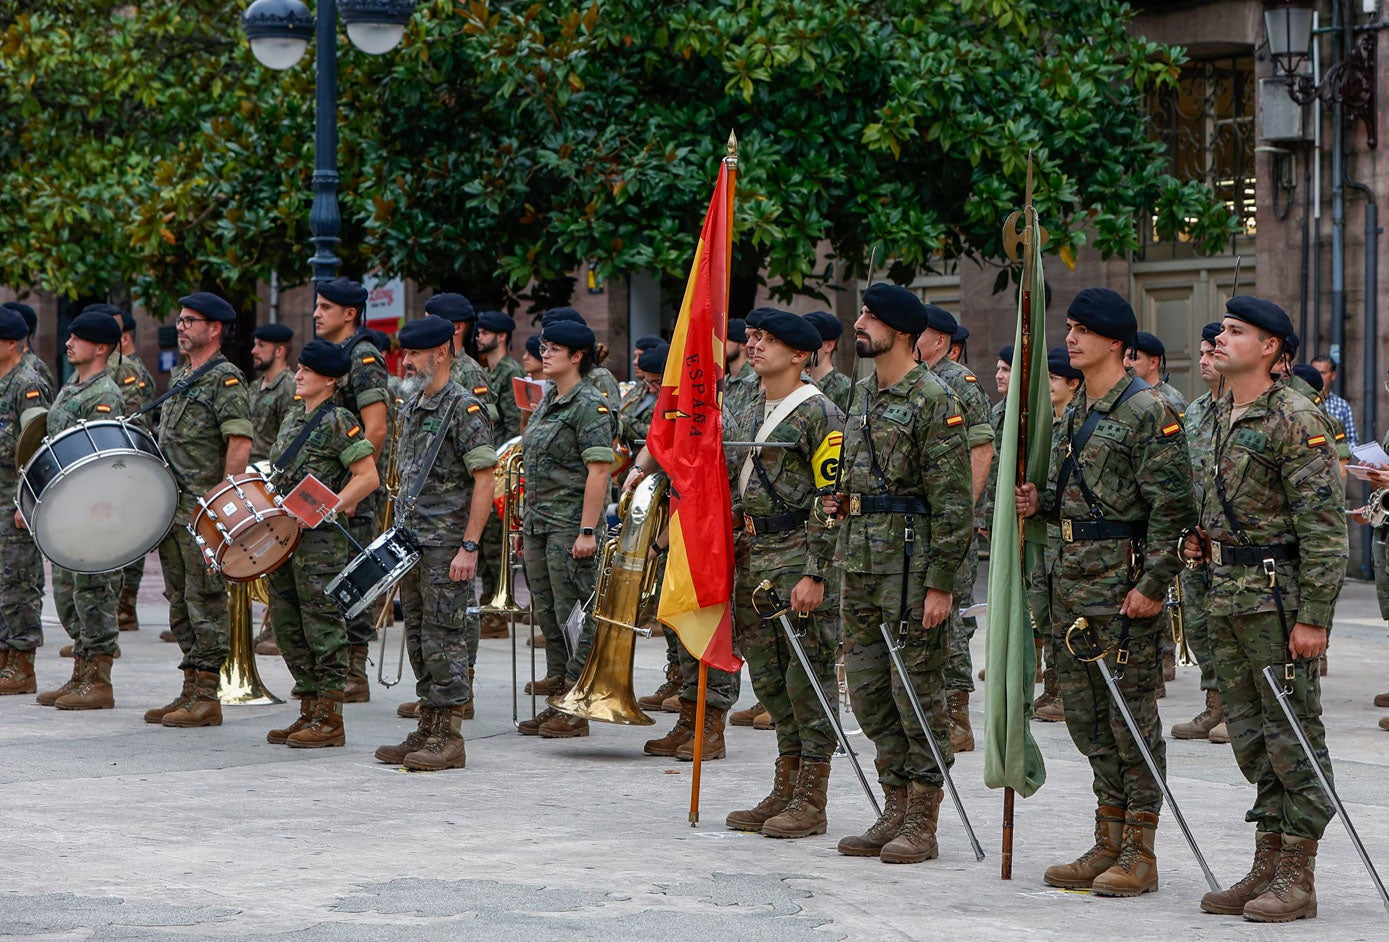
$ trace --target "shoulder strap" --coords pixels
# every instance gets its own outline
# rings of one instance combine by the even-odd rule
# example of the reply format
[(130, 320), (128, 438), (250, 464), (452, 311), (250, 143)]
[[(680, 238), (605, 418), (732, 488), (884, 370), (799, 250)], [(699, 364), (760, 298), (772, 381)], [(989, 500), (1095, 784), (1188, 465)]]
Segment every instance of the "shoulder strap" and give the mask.
[(281, 474), (297, 468), (295, 461), (313, 431), (326, 415), (332, 403), (330, 398), (316, 408), (294, 440), (290, 444), (277, 462), (272, 467), (274, 473)]
[(215, 357), (213, 360), (194, 371), (190, 374), (181, 378), (163, 394), (136, 412), (134, 417), (142, 416), (157, 407), (170, 398), (182, 392), (191, 386), (199, 378), (224, 361)]
[(454, 397), (446, 406), (439, 426), (432, 438), (417, 478), (412, 482), (409, 490), (403, 497), (404, 504), (408, 507), (412, 506), (418, 498), (436, 460), (443, 441), (448, 433), (450, 419), (459, 399)]
[(1098, 518), (1103, 515), (1099, 503), (1085, 481), (1079, 462), (1079, 455), (1103, 417), (1114, 413), (1126, 401), (1141, 390), (1152, 388), (1147, 382), (1138, 377), (1133, 377), (1131, 383), (1115, 401), (1108, 413), (1102, 413), (1097, 409), (1092, 409), (1079, 430), (1073, 430), (1074, 412), (1068, 421), (1069, 444), (1066, 457), (1059, 472), (1055, 495), (1056, 505), (1059, 510), (1064, 492), (1072, 475), (1076, 474), (1084, 497), (1094, 517)]
[[(754, 441), (765, 442), (773, 431), (802, 403), (812, 398), (824, 394), (812, 383), (802, 385), (781, 401), (758, 429)], [(756, 462), (755, 457), (760, 454), (760, 449), (752, 448), (746, 457), (740, 473), (739, 488), (738, 493), (740, 497), (745, 492)]]

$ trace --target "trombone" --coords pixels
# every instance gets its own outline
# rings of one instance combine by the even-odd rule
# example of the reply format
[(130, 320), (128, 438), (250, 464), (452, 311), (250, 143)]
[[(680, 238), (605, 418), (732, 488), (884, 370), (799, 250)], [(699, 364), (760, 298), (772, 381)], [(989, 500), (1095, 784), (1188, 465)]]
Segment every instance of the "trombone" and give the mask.
[[(381, 641), (377, 661), (377, 681), (388, 689), (401, 682), (406, 652), (405, 632), (402, 627), (394, 679), (388, 681), (384, 673), (386, 658), (388, 629), (394, 622), (394, 606), (399, 583), (393, 585), (386, 593), (375, 623), (375, 629)], [(401, 434), (403, 429), (399, 424), (399, 415), (393, 414), (393, 421), (397, 424), (385, 480), (387, 500), (381, 523), (380, 532), (384, 533), (393, 526), (395, 509), (401, 487), (398, 458), (401, 446)]]

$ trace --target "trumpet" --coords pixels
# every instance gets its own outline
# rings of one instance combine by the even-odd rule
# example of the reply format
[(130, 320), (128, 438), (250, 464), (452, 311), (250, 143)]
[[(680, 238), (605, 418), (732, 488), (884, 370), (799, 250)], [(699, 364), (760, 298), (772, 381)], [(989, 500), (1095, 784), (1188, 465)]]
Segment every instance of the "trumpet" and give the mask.
[(1180, 572), (1168, 588), (1165, 605), (1169, 613), (1172, 639), (1176, 650), (1176, 663), (1181, 666), (1192, 666), (1197, 663), (1190, 649), (1186, 634), (1184, 590), (1181, 583)]

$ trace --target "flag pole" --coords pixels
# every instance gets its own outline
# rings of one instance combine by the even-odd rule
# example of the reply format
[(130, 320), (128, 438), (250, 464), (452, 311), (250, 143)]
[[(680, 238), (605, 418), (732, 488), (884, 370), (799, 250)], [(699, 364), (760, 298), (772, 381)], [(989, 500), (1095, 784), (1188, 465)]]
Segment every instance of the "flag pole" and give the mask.
[(696, 827), (699, 819), (699, 806), (704, 727), (705, 723), (708, 666), (701, 660), (699, 664), (698, 686), (693, 747), (693, 764), (689, 820), (691, 827)]

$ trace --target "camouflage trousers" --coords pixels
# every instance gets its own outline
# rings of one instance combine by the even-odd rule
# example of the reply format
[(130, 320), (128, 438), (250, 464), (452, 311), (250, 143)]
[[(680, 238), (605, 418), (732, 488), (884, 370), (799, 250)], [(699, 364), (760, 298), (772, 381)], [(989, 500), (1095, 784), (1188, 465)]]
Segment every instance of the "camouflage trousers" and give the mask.
[[(707, 670), (706, 685), (706, 707), (727, 711), (738, 701), (741, 689), (741, 673), (731, 673), (712, 667)], [(700, 662), (687, 651), (676, 637), (676, 643), (678, 663), (681, 675), (680, 699), (689, 703), (698, 703), (698, 681)]]
[[(735, 598), (734, 643), (747, 664), (754, 692), (775, 723), (780, 755), (799, 755), (811, 761), (829, 761), (838, 743), (831, 722), (826, 716), (810, 684), (818, 684), (832, 708), (838, 701), (836, 666), (839, 644), (837, 598), (828, 594), (820, 608), (802, 620), (796, 613), (787, 613), (794, 629), (804, 632), (799, 639), (815, 675), (809, 678), (790, 645), (780, 619), (763, 621), (752, 605), (752, 588), (757, 584), (750, 574), (740, 573)], [(771, 580), (782, 601), (788, 605), (794, 587), (803, 575), (803, 566), (758, 574), (759, 578)], [(759, 600), (765, 609), (766, 599)]]
[(169, 603), (170, 630), (174, 634), (183, 654), (179, 667), (206, 672), (219, 672), (229, 650), (229, 615), (226, 585), (221, 575), (210, 570), (201, 551), (185, 527), (176, 524), (158, 547), (165, 588), (164, 594)]
[[(1261, 670), (1271, 664), (1281, 679), (1286, 653), (1283, 633), (1276, 612), (1208, 618), (1214, 645), (1217, 678), (1234, 755), (1244, 777), (1257, 788), (1254, 805), (1246, 814), (1246, 821), (1257, 823), (1257, 830), (1319, 840), (1334, 812)], [(1302, 723), (1308, 739), (1328, 780), (1333, 776), (1321, 715), (1320, 685), (1317, 659), (1296, 661), (1289, 704)], [(1295, 610), (1285, 613), (1290, 626), (1296, 622)]]
[[(379, 535), (373, 515), (368, 506), (370, 502), (374, 504), (374, 497), (363, 501), (359, 504), (356, 514), (346, 520), (346, 527), (354, 540), (363, 547), (367, 546)], [(375, 606), (368, 606), (366, 610), (345, 621), (347, 639), (350, 645), (370, 644), (375, 638)], [(340, 568), (344, 567), (359, 551), (348, 542), (349, 551)]]
[(351, 550), (346, 537), (332, 525), (324, 524), (317, 529), (305, 530), (295, 554), (268, 577), (269, 609), (276, 643), (294, 679), (294, 693), (304, 695), (343, 690), (349, 664), (347, 625), (337, 605), (326, 593), (327, 586), (347, 564)]
[(469, 646), (469, 622), (476, 624), (478, 619), (467, 616), (467, 609), (476, 604), (473, 581), (456, 582), (449, 579), (449, 567), (458, 549), (444, 546), (425, 546), (420, 561), (398, 585), (405, 622), (406, 647), (416, 680), (416, 694), (420, 700), (432, 707), (450, 707), (460, 705), (473, 699), (468, 669), (475, 662)]
[(143, 578), (145, 563), (145, 558), (143, 556), (124, 567), (120, 572), (122, 577), (119, 597), (121, 601), (126, 602), (133, 609), (137, 602), (139, 591)]
[(26, 532), (9, 528), (11, 532), (0, 535), (0, 647), (30, 652), (43, 644), (41, 617), (45, 578), (42, 558), (31, 536)]
[(119, 632), (117, 626), (116, 609), (122, 582), (122, 572), (91, 574), (74, 572), (55, 565), (52, 570), (55, 606), (62, 626), (74, 644), (74, 655), (80, 656), (112, 655), (115, 651)]
[(1389, 537), (1389, 528), (1380, 528), (1373, 531), (1373, 536), (1371, 541), (1374, 578), (1377, 599), (1382, 618), (1389, 622), (1389, 568), (1386, 564), (1386, 537)]
[[(1058, 684), (1064, 705), (1066, 726), (1076, 747), (1088, 759), (1092, 773), (1092, 787), (1099, 805), (1157, 814), (1161, 808), (1163, 797), (1096, 666), (1073, 658), (1064, 646), (1064, 634), (1081, 613), (1066, 607), (1063, 587), (1054, 585), (1050, 603), (1057, 657)], [(1157, 692), (1162, 676), (1158, 637), (1167, 623), (1161, 616), (1131, 623), (1128, 664), (1117, 667), (1115, 656), (1122, 628), (1120, 616), (1085, 615), (1106, 651), (1106, 662), (1159, 768), (1165, 774), (1165, 748), (1157, 706)]]
[(1186, 641), (1200, 669), (1200, 689), (1204, 691), (1218, 690), (1214, 658), (1214, 640), (1211, 636), (1205, 609), (1208, 590), (1208, 576), (1204, 572), (1184, 569), (1180, 574), (1184, 598), (1184, 614)]
[(947, 627), (948, 647), (948, 658), (945, 674), (946, 689), (952, 691), (971, 691), (975, 690), (970, 644), (977, 629), (977, 620), (975, 616), (962, 617), (958, 612), (974, 604), (973, 588), (977, 578), (979, 565), (978, 538), (977, 534), (972, 537), (964, 564), (961, 568), (959, 585), (964, 586), (964, 594), (956, 596)]
[[(591, 618), (584, 618), (584, 626), (574, 651), (570, 653), (562, 626), (576, 604), (586, 605), (593, 593), (596, 579), (598, 554), (586, 559), (574, 559), (572, 549), (578, 533), (576, 528), (555, 531), (527, 532), (523, 541), (526, 578), (535, 606), (537, 619), (545, 639), (546, 677), (565, 677), (571, 684), (578, 679), (592, 642), (593, 627)], [(600, 531), (597, 540), (601, 550), (603, 537)]]
[[(943, 787), (944, 775), (937, 765), (900, 679), (894, 676), (891, 658), (879, 627), (886, 622), (895, 633), (901, 612), (902, 580), (900, 574), (844, 573), (840, 599), (840, 612), (844, 635), (844, 662), (854, 715), (877, 750), (875, 761), (879, 781), (886, 786), (902, 786), (914, 781), (933, 787)], [(944, 682), (947, 638), (944, 626), (926, 632), (921, 626), (925, 587), (917, 573), (908, 580), (906, 617), (908, 630), (900, 655), (946, 765), (953, 765)]]

